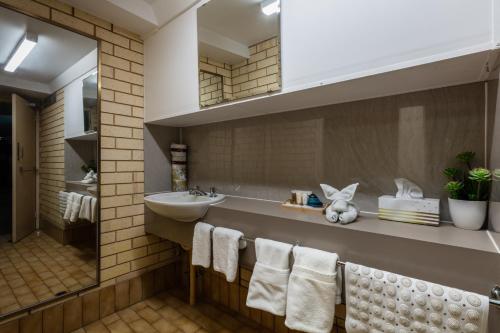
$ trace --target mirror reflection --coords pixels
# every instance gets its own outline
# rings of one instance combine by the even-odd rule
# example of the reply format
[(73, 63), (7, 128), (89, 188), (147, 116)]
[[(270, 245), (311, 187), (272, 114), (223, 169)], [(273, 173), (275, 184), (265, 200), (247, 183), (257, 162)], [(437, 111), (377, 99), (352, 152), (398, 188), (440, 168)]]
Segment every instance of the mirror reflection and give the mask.
[(280, 59), (279, 0), (212, 0), (198, 9), (197, 18), (198, 24), (199, 76), (199, 98), (201, 107), (206, 107), (217, 104), (277, 91), (281, 90)]
[(0, 162), (2, 179), (0, 193), (0, 317), (14, 312), (96, 284), (97, 270), (97, 225), (98, 221), (97, 160), (98, 95), (97, 86), (97, 41), (4, 8), (0, 8), (0, 114)]

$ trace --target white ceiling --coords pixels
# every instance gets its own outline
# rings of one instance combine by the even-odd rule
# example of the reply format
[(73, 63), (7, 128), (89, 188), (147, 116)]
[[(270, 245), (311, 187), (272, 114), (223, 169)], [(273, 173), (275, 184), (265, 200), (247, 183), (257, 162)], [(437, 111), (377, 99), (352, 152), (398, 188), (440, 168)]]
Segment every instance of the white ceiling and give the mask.
[[(48, 83), (97, 47), (96, 41), (58, 27), (52, 25), (0, 7), (0, 63), (2, 76), (9, 76), (13, 79), (20, 80), (33, 81), (39, 83)], [(14, 73), (9, 73), (2, 70), (14, 48), (27, 30), (38, 34), (38, 42), (33, 50)]]
[(260, 7), (261, 0), (212, 0), (198, 9), (198, 26), (217, 33), (245, 45), (249, 46), (270, 38), (279, 34), (279, 15), (272, 15), (268, 16), (262, 13)]
[(61, 0), (75, 7), (86, 11), (96, 16), (104, 19), (118, 26), (145, 37), (171, 20), (181, 13), (202, 0)]

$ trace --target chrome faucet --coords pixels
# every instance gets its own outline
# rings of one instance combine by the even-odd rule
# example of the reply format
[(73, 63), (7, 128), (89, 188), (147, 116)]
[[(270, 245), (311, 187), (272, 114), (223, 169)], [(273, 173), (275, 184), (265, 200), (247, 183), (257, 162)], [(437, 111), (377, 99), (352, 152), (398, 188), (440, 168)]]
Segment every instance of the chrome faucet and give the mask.
[(217, 195), (215, 187), (211, 187), (210, 190), (209, 198), (210, 197), (212, 198), (217, 197)]
[(201, 190), (199, 186), (195, 186), (195, 187), (188, 190), (188, 191), (190, 195), (201, 196), (205, 196), (208, 194), (202, 190)]

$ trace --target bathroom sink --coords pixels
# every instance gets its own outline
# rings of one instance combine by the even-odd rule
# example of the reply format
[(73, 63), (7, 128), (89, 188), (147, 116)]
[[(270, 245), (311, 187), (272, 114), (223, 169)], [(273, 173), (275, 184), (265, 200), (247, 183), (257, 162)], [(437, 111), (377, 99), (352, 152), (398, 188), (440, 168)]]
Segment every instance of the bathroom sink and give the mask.
[(189, 192), (173, 192), (171, 193), (163, 193), (151, 195), (144, 198), (146, 206), (159, 215), (179, 221), (184, 222), (192, 222), (204, 216), (206, 213), (210, 205), (223, 201), (226, 197), (220, 193), (215, 197), (191, 195)]

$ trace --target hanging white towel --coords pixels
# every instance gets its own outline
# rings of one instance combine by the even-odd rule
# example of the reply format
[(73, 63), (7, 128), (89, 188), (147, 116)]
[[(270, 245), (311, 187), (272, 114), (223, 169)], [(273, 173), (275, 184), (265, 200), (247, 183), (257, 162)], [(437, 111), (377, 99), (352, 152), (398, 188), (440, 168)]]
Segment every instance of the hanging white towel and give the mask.
[(91, 218), (90, 222), (93, 223), (95, 223), (97, 220), (97, 198), (93, 197), (92, 196), (91, 203)]
[(290, 272), (289, 267), (289, 257), (292, 249), (292, 245), (271, 240), (258, 238), (255, 241), (256, 256), (257, 260), (250, 280), (246, 304), (249, 307), (258, 309), (280, 316), (284, 316), (286, 308), (286, 297)]
[(77, 193), (73, 193), (73, 197), (71, 207), (71, 212), (70, 219), (69, 217), (70, 222), (76, 222), (78, 219), (79, 214), (82, 201), (83, 195)]
[(67, 197), (66, 206), (65, 212), (63, 218), (65, 220), (69, 220), (71, 216), (72, 208), (73, 207), (72, 205), (74, 198), (74, 194), (76, 193), (70, 192)]
[(91, 203), (92, 197), (90, 196), (84, 196), (82, 199), (81, 205), (79, 213), (78, 218), (84, 220), (91, 221), (92, 216), (91, 211)]
[(67, 201), (69, 193), (64, 191), (59, 191), (58, 195), (59, 201), (59, 211), (62, 217), (63, 216), (64, 216), (66, 209), (67, 205)]
[(369, 332), (373, 330), (389, 332), (401, 331), (408, 332), (462, 332), (487, 333), (489, 299), (484, 296), (423, 281), (346, 262), (345, 272), (346, 284), (346, 305), (347, 309), (346, 328), (347, 333), (360, 333)]
[(203, 222), (199, 222), (195, 225), (193, 238), (192, 257), (191, 259), (192, 265), (197, 265), (206, 268), (210, 268), (211, 259), (212, 245), (211, 234), (214, 228), (215, 227), (211, 225)]
[(294, 264), (290, 276), (288, 288), (286, 310), (286, 317), (285, 324), (288, 328), (300, 331), (312, 333), (329, 333), (332, 328), (334, 320), (335, 306), (339, 301), (341, 283), (337, 284), (338, 273), (336, 264), (338, 259), (337, 254), (309, 248), (296, 246), (293, 250), (294, 258)]
[(239, 231), (226, 228), (218, 227), (213, 230), (213, 266), (215, 271), (225, 274), (227, 282), (232, 282), (235, 280), (238, 267), (239, 251), (239, 241), (243, 234)]

